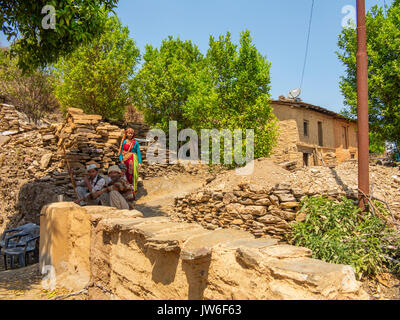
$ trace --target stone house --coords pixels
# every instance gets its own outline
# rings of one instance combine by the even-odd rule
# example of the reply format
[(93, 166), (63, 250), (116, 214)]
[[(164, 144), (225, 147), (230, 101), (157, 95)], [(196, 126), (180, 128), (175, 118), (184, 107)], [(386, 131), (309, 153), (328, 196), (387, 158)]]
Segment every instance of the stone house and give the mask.
[(297, 167), (301, 166), (324, 165), (334, 165), (350, 159), (356, 159), (358, 155), (357, 122), (346, 118), (341, 115), (321, 107), (305, 103), (299, 100), (287, 99), (281, 96), (278, 100), (272, 100), (271, 104), (274, 113), (279, 120), (280, 134), (278, 140), (278, 144), (273, 153), (272, 158), (279, 163), (287, 162), (291, 163), (295, 162)]

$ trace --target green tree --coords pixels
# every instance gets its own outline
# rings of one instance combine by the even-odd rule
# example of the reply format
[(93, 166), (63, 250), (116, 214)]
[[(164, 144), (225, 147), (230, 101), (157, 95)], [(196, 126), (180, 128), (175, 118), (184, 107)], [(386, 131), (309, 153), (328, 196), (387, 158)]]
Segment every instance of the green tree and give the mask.
[[(373, 134), (372, 139), (375, 146), (377, 142), (381, 150), (384, 140), (395, 142), (399, 147), (400, 143), (400, 54), (400, 0), (395, 0), (385, 15), (382, 8), (375, 6), (367, 14), (366, 20), (367, 30), (367, 42), (368, 60), (369, 68), (368, 72), (369, 88), (369, 115), (370, 129)], [(340, 87), (345, 99), (344, 102), (348, 107), (347, 114), (354, 118), (357, 116), (357, 86), (356, 69), (357, 37), (356, 30), (349, 28), (345, 28), (342, 32), (339, 37), (338, 45), (340, 50), (336, 53), (346, 68), (346, 74), (341, 78)]]
[(276, 139), (276, 119), (272, 112), (270, 104), (270, 63), (260, 54), (252, 43), (250, 31), (242, 33), (239, 47), (231, 42), (230, 34), (220, 37), (218, 41), (210, 37), (210, 47), (205, 58), (191, 41), (184, 41), (170, 37), (162, 43), (160, 49), (156, 49), (151, 46), (146, 46), (145, 62), (142, 68), (131, 84), (131, 93), (135, 104), (144, 112), (145, 120), (150, 124), (167, 131), (169, 121), (173, 120), (178, 122), (178, 129), (189, 128), (195, 129), (199, 134), (201, 129), (228, 129), (232, 132), (236, 129), (255, 129), (255, 157), (268, 156)]
[(191, 41), (183, 41), (178, 38), (174, 40), (171, 35), (169, 38), (163, 41), (161, 47), (158, 49), (150, 45), (146, 45), (146, 52), (144, 55), (144, 63), (141, 69), (131, 83), (130, 87), (133, 100), (135, 105), (144, 113), (145, 121), (150, 124), (166, 131), (171, 120), (178, 122), (178, 130), (192, 125), (184, 115), (185, 105), (192, 91), (194, 83), (199, 80), (195, 77), (202, 66), (203, 57), (196, 45), (192, 44)]
[(48, 69), (38, 69), (32, 72), (28, 75), (22, 73), (17, 64), (17, 58), (11, 58), (6, 49), (0, 49), (0, 96), (8, 103), (12, 104), (20, 111), (26, 114), (31, 120), (36, 121), (59, 107), (58, 103), (53, 93), (54, 85), (54, 78), (51, 74)]
[(87, 113), (99, 114), (108, 119), (113, 120), (122, 119), (125, 109), (129, 102), (128, 97), (128, 80), (134, 73), (140, 54), (135, 42), (129, 36), (128, 28), (122, 26), (120, 21), (116, 16), (112, 16), (105, 22), (104, 33), (89, 44), (81, 46), (66, 58), (61, 58), (55, 66), (55, 72), (59, 79), (55, 92), (64, 112), (69, 107), (75, 107), (83, 109)]
[(185, 112), (186, 117), (190, 120), (195, 129), (228, 129), (232, 131), (236, 129), (254, 129), (255, 135), (255, 143), (254, 150), (256, 158), (269, 155), (275, 143), (277, 135), (276, 124), (276, 118), (273, 113), (270, 104), (270, 69), (271, 63), (259, 53), (252, 41), (250, 31), (241, 32), (240, 46), (233, 44), (229, 31), (225, 36), (221, 36), (216, 41), (211, 35), (204, 68), (200, 69), (198, 80), (195, 84), (193, 92), (186, 105)]
[[(18, 64), (22, 69), (31, 71), (50, 63), (54, 63), (60, 56), (71, 52), (83, 42), (87, 42), (101, 34), (103, 25), (108, 13), (114, 8), (118, 0), (9, 0), (0, 0), (0, 32), (4, 33), (7, 37), (8, 41), (15, 40), (10, 52), (19, 56)], [(47, 5), (51, 5), (56, 9), (55, 16), (56, 28), (45, 29), (42, 25), (43, 20), (49, 22), (48, 15), (51, 11), (45, 11), (42, 15), (42, 9)]]

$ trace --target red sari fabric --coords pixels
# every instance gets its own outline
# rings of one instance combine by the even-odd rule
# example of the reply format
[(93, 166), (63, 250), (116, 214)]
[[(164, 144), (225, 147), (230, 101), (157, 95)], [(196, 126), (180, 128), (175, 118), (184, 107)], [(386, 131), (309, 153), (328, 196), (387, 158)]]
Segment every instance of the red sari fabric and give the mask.
[[(127, 159), (124, 163), (127, 168), (126, 173), (126, 177), (128, 181), (131, 185), (133, 185), (134, 171), (134, 154), (132, 153), (128, 160)], [(125, 143), (123, 149), (123, 150), (127, 152), (131, 152), (134, 146), (136, 141), (132, 139), (131, 143)]]

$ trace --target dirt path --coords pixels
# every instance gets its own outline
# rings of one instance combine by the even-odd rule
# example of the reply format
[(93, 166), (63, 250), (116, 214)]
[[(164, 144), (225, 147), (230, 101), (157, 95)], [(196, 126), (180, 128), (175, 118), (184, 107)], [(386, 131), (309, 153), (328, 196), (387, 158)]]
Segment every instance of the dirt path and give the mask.
[(143, 181), (143, 186), (139, 187), (139, 191), (137, 196), (136, 209), (142, 212), (145, 217), (149, 217), (167, 215), (168, 210), (174, 203), (174, 198), (194, 191), (202, 186), (206, 178), (203, 176), (194, 176), (187, 174), (183, 175), (179, 175), (170, 177), (158, 177)]

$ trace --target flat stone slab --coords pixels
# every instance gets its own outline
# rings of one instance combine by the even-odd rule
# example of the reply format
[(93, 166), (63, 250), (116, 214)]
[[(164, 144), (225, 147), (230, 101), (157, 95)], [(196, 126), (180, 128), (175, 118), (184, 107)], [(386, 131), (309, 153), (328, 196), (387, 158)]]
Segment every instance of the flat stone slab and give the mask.
[(4, 136), (0, 135), (0, 147), (4, 145), (9, 142), (11, 138), (7, 136)]
[(268, 247), (277, 245), (278, 244), (278, 240), (277, 239), (267, 238), (260, 238), (258, 239), (249, 239), (251, 240), (245, 239), (240, 239), (225, 243), (224, 245), (233, 248), (245, 247), (257, 249), (260, 249)]
[(134, 229), (135, 226), (142, 223), (144, 219), (145, 218), (110, 218), (102, 219), (100, 223), (102, 227), (106, 231), (110, 232), (116, 230), (125, 231)]
[(312, 255), (312, 250), (311, 250), (307, 248), (299, 247), (288, 245), (274, 245), (276, 246), (271, 246), (260, 250), (262, 253), (275, 258), (282, 259), (290, 258), (311, 257)]
[(185, 241), (191, 237), (195, 234), (203, 234), (208, 233), (205, 229), (200, 226), (191, 224), (184, 224), (184, 226), (174, 227), (156, 235), (150, 238), (147, 238), (145, 246), (152, 249), (157, 250), (170, 252), (173, 251), (180, 251), (183, 243)]
[(328, 263), (320, 260), (309, 258), (279, 259), (268, 258), (262, 262), (265, 267), (271, 270), (274, 275), (285, 278), (294, 280), (297, 283), (302, 283), (314, 286), (314, 291), (327, 297), (331, 294), (333, 290), (338, 290), (344, 293), (354, 293), (359, 289), (360, 285), (356, 280), (353, 268), (349, 266)]
[(228, 229), (220, 229), (222, 230), (211, 231), (207, 233), (190, 238), (184, 245), (182, 249), (181, 256), (182, 260), (193, 260), (201, 258), (210, 255), (212, 248), (218, 245), (233, 241), (234, 239), (239, 240), (249, 240), (254, 239), (254, 236), (247, 232), (238, 230)]
[(118, 218), (124, 218), (128, 219), (137, 218), (143, 218), (143, 214), (140, 212), (136, 210), (118, 210), (115, 208), (100, 206), (86, 206), (88, 207), (84, 207), (87, 214), (90, 215), (90, 218), (92, 222), (99, 222), (100, 220)]
[(175, 229), (179, 230), (180, 226), (181, 228), (181, 223), (173, 222), (170, 221), (157, 223), (158, 222), (152, 223), (148, 223), (147, 219), (143, 219), (145, 220), (141, 223), (137, 225), (132, 228), (133, 229), (137, 232), (144, 235), (147, 238), (152, 238), (158, 234), (161, 233), (168, 233)]
[(182, 242), (187, 240), (197, 234), (203, 234), (208, 233), (210, 232), (205, 230), (205, 229), (198, 225), (192, 224), (187, 224), (182, 227), (184, 228), (176, 229), (172, 229), (174, 230), (167, 233), (158, 234), (155, 236), (147, 240), (150, 241), (162, 242), (165, 241), (177, 241)]
[(115, 213), (122, 216), (131, 217), (144, 217), (142, 213), (140, 211), (136, 210), (117, 210)]
[(113, 213), (118, 210), (117, 209), (112, 207), (100, 206), (85, 206), (84, 208), (88, 214), (100, 214), (109, 213)]
[[(142, 217), (135, 218), (117, 217), (115, 218), (108, 218), (104, 219), (100, 222), (103, 227), (108, 231), (116, 230), (127, 231), (133, 231), (138, 232), (143, 234), (147, 237), (151, 237), (156, 235), (157, 231), (164, 230), (169, 227), (171, 227), (171, 221), (167, 218), (163, 217), (147, 218), (140, 218)], [(174, 227), (178, 223), (172, 223)]]

